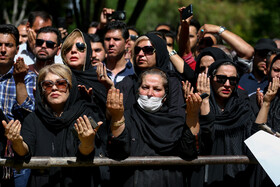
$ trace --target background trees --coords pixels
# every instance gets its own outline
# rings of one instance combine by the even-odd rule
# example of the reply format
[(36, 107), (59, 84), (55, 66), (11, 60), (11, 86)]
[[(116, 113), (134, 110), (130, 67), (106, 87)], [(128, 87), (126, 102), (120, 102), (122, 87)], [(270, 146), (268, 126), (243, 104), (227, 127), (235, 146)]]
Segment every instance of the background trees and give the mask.
[(49, 12), (53, 15), (55, 24), (57, 24), (58, 17), (62, 17), (66, 19), (69, 31), (76, 27), (85, 30), (91, 21), (98, 21), (100, 13), (103, 7), (107, 7), (126, 11), (127, 15), (127, 21), (128, 25), (135, 25), (142, 33), (154, 29), (158, 23), (168, 23), (172, 25), (176, 28), (179, 22), (179, 14), (176, 8), (192, 3), (194, 8), (194, 16), (199, 20), (201, 24), (208, 23), (224, 26), (242, 37), (253, 45), (257, 39), (264, 37), (269, 37), (271, 38), (280, 37), (280, 14), (278, 10), (280, 7), (280, 0), (272, 0), (268, 1), (262, 0), (205, 0), (198, 1), (190, 0), (129, 0), (55, 0), (0, 0), (2, 17), (0, 15), (0, 23), (11, 23), (17, 25), (22, 18), (27, 17), (28, 13), (33, 10), (45, 10)]

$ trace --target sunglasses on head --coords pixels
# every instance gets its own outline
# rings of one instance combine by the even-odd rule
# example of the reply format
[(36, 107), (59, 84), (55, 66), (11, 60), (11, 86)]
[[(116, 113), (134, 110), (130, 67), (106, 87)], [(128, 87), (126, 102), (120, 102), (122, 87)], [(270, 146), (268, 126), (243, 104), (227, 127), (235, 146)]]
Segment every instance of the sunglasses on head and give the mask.
[(54, 82), (50, 80), (46, 80), (41, 82), (41, 86), (44, 92), (50, 93), (54, 85), (55, 85), (60, 92), (66, 92), (67, 89), (69, 84), (67, 80), (68, 79), (59, 79)]
[(81, 42), (77, 42), (76, 45), (77, 50), (81, 51), (79, 52), (84, 52), (86, 48), (86, 44)]
[(129, 35), (130, 39), (134, 41), (137, 41), (135, 40), (139, 37), (136, 35)]
[(142, 47), (136, 46), (134, 49), (135, 54), (139, 54), (141, 50), (142, 50), (145, 55), (151, 55), (156, 51), (154, 47), (152, 46), (146, 46)]
[(46, 41), (46, 47), (49, 48), (54, 48), (56, 44), (55, 42), (49, 40), (37, 39), (36, 40), (36, 46), (41, 47)]
[(228, 79), (229, 81), (229, 82), (231, 86), (235, 86), (237, 84), (238, 78), (233, 76), (232, 77), (228, 77), (224, 75), (215, 75), (217, 80), (215, 81), (221, 84), (225, 84)]

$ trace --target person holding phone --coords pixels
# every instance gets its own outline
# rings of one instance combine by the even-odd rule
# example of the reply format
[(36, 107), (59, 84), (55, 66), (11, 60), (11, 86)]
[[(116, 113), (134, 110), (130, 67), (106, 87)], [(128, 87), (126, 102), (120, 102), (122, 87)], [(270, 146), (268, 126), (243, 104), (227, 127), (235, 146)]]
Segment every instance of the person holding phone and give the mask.
[[(72, 157), (77, 156), (79, 160), (92, 159), (95, 154), (104, 154), (101, 146), (102, 141), (100, 138), (104, 136), (100, 134), (103, 131), (97, 131), (102, 123), (99, 119), (95, 111), (93, 111), (87, 102), (80, 99), (76, 79), (72, 75), (71, 70), (66, 66), (59, 63), (44, 67), (39, 73), (36, 94), (36, 107), (35, 111), (26, 117), (22, 123), (17, 120), (8, 122), (2, 121), (7, 139), (11, 141), (13, 149), (17, 155), (27, 160), (32, 156)], [(49, 169), (31, 170), (30, 186), (42, 186), (46, 185), (57, 186), (67, 186), (71, 185), (76, 186), (80, 185), (85, 186), (89, 186), (92, 176), (95, 181), (100, 181), (99, 168), (51, 168)], [(88, 118), (90, 115), (98, 122), (98, 127), (93, 129)], [(75, 130), (77, 134), (77, 136), (71, 131)]]
[[(146, 70), (141, 73), (139, 77), (139, 81), (135, 86), (137, 93), (134, 97), (137, 101), (130, 110), (125, 110), (123, 103), (124, 95), (117, 89), (110, 89), (107, 98), (107, 109), (112, 117), (110, 125), (112, 135), (109, 140), (108, 151), (109, 156), (118, 160), (127, 158), (129, 156), (154, 156), (179, 155), (185, 158), (195, 158), (200, 151), (200, 128), (198, 120), (199, 109), (202, 101), (201, 97), (197, 94), (192, 94), (186, 99), (187, 105), (186, 111), (187, 115), (186, 120), (181, 115), (168, 112), (168, 102), (170, 95), (168, 75), (158, 68), (154, 67)], [(149, 168), (136, 166), (127, 168), (111, 168), (111, 181), (114, 186), (120, 186), (124, 187), (129, 186), (186, 186), (186, 182), (184, 176), (184, 168), (178, 167), (162, 167), (164, 166)]]

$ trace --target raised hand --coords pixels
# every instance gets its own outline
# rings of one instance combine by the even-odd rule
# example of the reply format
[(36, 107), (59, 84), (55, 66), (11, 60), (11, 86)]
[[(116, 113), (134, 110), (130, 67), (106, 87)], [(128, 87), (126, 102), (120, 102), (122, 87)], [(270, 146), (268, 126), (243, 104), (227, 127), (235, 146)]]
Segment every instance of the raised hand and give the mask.
[(109, 89), (115, 86), (114, 85), (114, 84), (112, 80), (108, 77), (106, 67), (103, 63), (99, 62), (96, 66), (96, 70), (98, 81), (102, 83), (107, 89)]
[(279, 86), (279, 78), (275, 77), (276, 78), (273, 78), (272, 82), (269, 83), (268, 89), (264, 96), (263, 101), (264, 102), (271, 103), (271, 102), (275, 97), (277, 93)]
[(2, 123), (5, 129), (5, 135), (9, 141), (10, 140), (11, 142), (15, 142), (22, 141), (23, 139), (21, 135), (20, 136), (21, 125), (20, 121), (16, 120), (17, 121), (11, 120), (7, 125), (7, 122), (3, 120)]
[(24, 79), (27, 74), (29, 69), (27, 65), (24, 63), (24, 59), (20, 57), (19, 56), (14, 64), (13, 76), (16, 82), (24, 82)]
[(206, 76), (208, 75), (204, 73), (200, 73), (198, 76), (197, 83), (197, 91), (202, 94), (203, 93), (208, 93), (206, 94), (210, 95), (210, 78)]
[(108, 91), (107, 100), (107, 105), (106, 103), (107, 110), (112, 118), (112, 121), (118, 121), (122, 119), (123, 117), (124, 112), (123, 99), (123, 95), (124, 94), (120, 93), (120, 90), (115, 88), (113, 88)]
[(193, 88), (191, 85), (192, 84), (188, 81), (184, 82), (183, 80), (182, 82), (182, 86), (183, 84), (182, 88), (183, 86), (184, 96), (186, 100), (190, 94), (192, 94), (194, 89)]

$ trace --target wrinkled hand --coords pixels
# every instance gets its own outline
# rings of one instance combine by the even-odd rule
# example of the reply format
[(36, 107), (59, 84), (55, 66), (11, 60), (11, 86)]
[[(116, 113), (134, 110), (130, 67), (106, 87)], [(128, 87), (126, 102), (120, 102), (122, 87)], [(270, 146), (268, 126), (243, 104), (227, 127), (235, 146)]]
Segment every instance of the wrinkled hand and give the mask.
[(124, 94), (120, 93), (120, 90), (115, 88), (113, 88), (108, 91), (106, 107), (107, 107), (107, 110), (112, 118), (112, 121), (120, 121), (118, 120), (122, 119), (124, 112), (123, 99), (123, 95)]
[(261, 108), (263, 104), (263, 100), (264, 96), (263, 92), (260, 91), (260, 88), (257, 88), (256, 97), (258, 106)]
[(184, 96), (186, 100), (187, 99), (189, 95), (193, 93), (194, 88), (192, 87), (190, 82), (188, 81), (184, 82), (183, 80), (182, 82), (183, 86), (182, 87), (184, 92)]
[(33, 29), (29, 28), (28, 31), (28, 42), (29, 46), (31, 49), (33, 53), (34, 54), (35, 54), (35, 50), (34, 52), (35, 48), (36, 38), (36, 33)]
[(92, 88), (87, 89), (86, 86), (82, 85), (78, 85), (78, 90), (79, 90), (82, 97), (83, 98), (84, 98), (89, 101), (91, 101), (91, 96), (93, 95), (93, 91)]
[(190, 94), (189, 94), (186, 100), (186, 112), (188, 115), (189, 116), (198, 116), (202, 102), (202, 100), (199, 94), (197, 93), (192, 93)]
[(20, 121), (16, 120), (17, 121), (11, 120), (7, 125), (7, 122), (3, 120), (2, 123), (5, 129), (5, 136), (6, 136), (8, 140), (13, 141), (11, 142), (23, 141), (23, 139), (21, 135), (20, 134), (21, 129), (21, 125)]
[(206, 76), (208, 75), (204, 73), (200, 73), (198, 76), (197, 83), (197, 91), (202, 94), (203, 93), (207, 93), (210, 97), (210, 78)]
[(94, 146), (94, 139), (97, 132), (100, 126), (103, 122), (101, 122), (101, 121), (97, 123), (98, 125), (99, 126), (94, 129), (93, 129), (89, 120), (87, 116), (85, 115), (82, 116), (84, 117), (79, 117), (74, 125), (75, 127), (76, 132), (77, 130), (79, 140), (82, 142), (80, 143), (84, 145), (82, 146)]
[(99, 62), (96, 66), (96, 70), (98, 81), (102, 83), (107, 89), (109, 89), (115, 86), (114, 85), (114, 84), (112, 80), (108, 77), (106, 67), (102, 62)]
[(14, 64), (13, 77), (14, 75), (15, 82), (24, 82), (24, 79), (27, 74), (29, 69), (28, 65), (25, 64), (23, 58), (19, 57), (18, 58)]
[(271, 103), (271, 102), (275, 97), (277, 93), (279, 86), (279, 78), (275, 77), (276, 78), (273, 78), (272, 82), (269, 83), (268, 89), (264, 96), (263, 101), (264, 102)]

